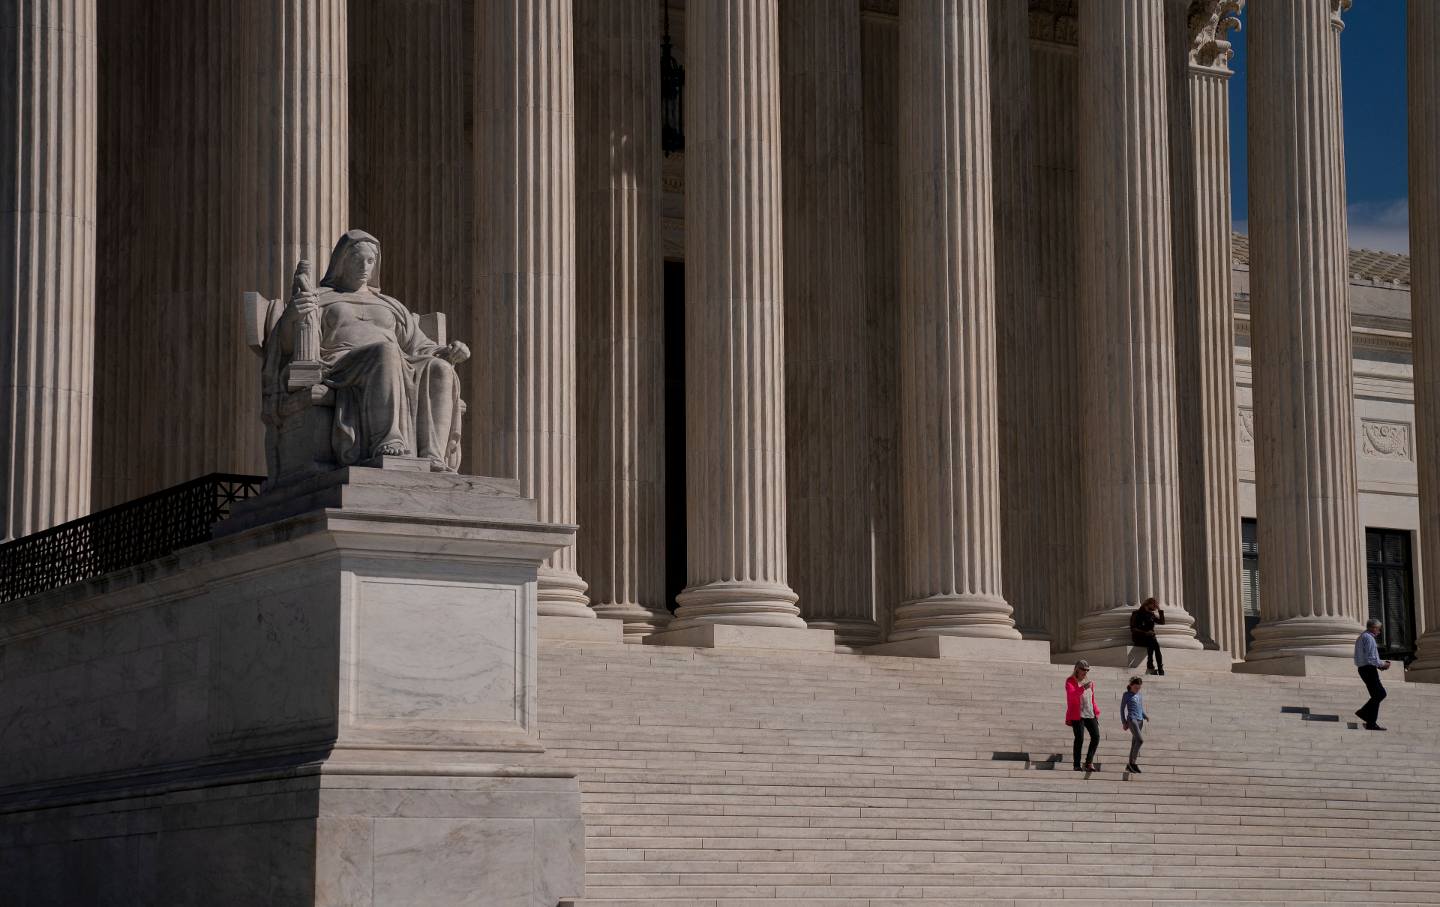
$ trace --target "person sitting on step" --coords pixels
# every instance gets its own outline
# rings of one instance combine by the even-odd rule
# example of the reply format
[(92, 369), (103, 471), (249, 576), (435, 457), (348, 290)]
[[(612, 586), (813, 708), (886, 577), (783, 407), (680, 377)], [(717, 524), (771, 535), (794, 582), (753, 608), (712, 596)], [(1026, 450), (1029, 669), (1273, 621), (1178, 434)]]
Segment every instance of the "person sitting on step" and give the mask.
[(1144, 646), (1146, 650), (1147, 674), (1157, 674), (1161, 676), (1165, 674), (1162, 655), (1156, 631), (1156, 626), (1165, 624), (1164, 612), (1160, 608), (1157, 598), (1149, 597), (1143, 601), (1130, 617), (1130, 627), (1133, 645)]

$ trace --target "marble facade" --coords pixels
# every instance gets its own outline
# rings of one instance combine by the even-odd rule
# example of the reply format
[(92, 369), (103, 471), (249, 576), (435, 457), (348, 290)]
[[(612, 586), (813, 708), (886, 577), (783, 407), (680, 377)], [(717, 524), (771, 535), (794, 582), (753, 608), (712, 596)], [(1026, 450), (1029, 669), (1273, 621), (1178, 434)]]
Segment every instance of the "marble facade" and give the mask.
[[(1337, 656), (1364, 616), (1362, 527), (1418, 532), (1440, 509), (1440, 481), (1430, 481), (1432, 325), (1418, 316), (1411, 347), (1409, 265), (1346, 253), (1338, 55), (1345, 1), (1271, 0), (1244, 14), (1251, 26), (1252, 236), (1235, 240), (1228, 229), (1227, 40), (1240, 0), (899, 0), (857, 0), (839, 11), (809, 0), (670, 0), (667, 27), (685, 71), (683, 152), (660, 148), (659, 5), (617, 0), (277, 0), (239, 5), (161, 0), (167, 15), (142, 17), (137, 0), (14, 0), (0, 29), (13, 60), (2, 106), (31, 116), (0, 148), (0, 169), (37, 194), (0, 197), (6, 227), (0, 403), (10, 428), (0, 480), (7, 539), (213, 471), (263, 472), (258, 395), (235, 306), (242, 289), (280, 297), (296, 258), (317, 260), (345, 227), (367, 228), (401, 250), (376, 282), (421, 312), (442, 311), (475, 352), (464, 380), (467, 470), (515, 477), (545, 522), (579, 527), (539, 570), (538, 603), (543, 617), (616, 620), (629, 640), (758, 639), (764, 627), (794, 633), (784, 645), (889, 646), (927, 636), (1046, 641), (1055, 653), (1124, 648), (1123, 613), (1151, 593), (1167, 602), (1169, 645), (1261, 660)], [(1258, 514), (1268, 587), (1253, 651), (1245, 652), (1238, 527)], [(1436, 73), (1416, 62), (1411, 69), (1412, 164), (1422, 187), (1434, 168)], [(1440, 569), (1432, 533), (1416, 536), (1417, 629), (1440, 631), (1423, 575)], [(1417, 251), (1436, 241), (1431, 212), (1412, 213)], [(1416, 269), (1416, 298), (1437, 292), (1431, 271)], [(1265, 140), (1280, 133), (1311, 136), (1300, 150)], [(1423, 2), (1413, 3), (1414, 29), (1435, 26)], [(164, 45), (210, 48), (208, 55), (161, 55)], [(1422, 665), (1437, 659), (1434, 631), (1421, 642)]]

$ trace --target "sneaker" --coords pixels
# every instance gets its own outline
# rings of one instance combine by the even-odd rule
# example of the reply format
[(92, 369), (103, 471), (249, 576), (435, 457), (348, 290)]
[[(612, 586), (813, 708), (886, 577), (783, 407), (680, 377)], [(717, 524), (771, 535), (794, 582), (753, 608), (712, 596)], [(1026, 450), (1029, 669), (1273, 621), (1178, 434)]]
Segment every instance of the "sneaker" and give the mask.
[(1162, 666), (1162, 668), (1157, 669), (1157, 672), (1158, 676), (1165, 676), (1165, 671)]
[(1088, 772), (1095, 772), (1100, 770), (1095, 764), (1091, 763), (1085, 763), (1084, 770)]
[(1083, 767), (1079, 764), (1075, 764), (1073, 767), (1075, 771), (1081, 771)]
[(1386, 731), (1387, 729), (1373, 722), (1364, 724), (1364, 728), (1367, 730), (1376, 731)]

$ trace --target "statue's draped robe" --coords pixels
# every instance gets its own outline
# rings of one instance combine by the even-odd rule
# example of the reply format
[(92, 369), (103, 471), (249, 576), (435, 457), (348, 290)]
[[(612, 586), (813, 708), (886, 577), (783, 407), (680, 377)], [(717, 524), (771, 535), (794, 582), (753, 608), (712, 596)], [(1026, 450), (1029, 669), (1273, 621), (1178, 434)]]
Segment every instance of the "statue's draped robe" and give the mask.
[[(372, 458), (384, 444), (396, 444), (451, 471), (458, 469), (460, 458), (460, 387), (450, 363), (434, 356), (440, 347), (420, 329), (419, 320), (397, 300), (368, 287), (349, 293), (321, 286), (315, 300), (320, 309), (323, 383), (333, 390), (334, 421), (331, 440), (334, 460), (341, 465), (352, 465)], [(335, 303), (385, 306), (395, 318), (394, 341), (355, 346), (338, 341), (329, 329), (326, 313)], [(286, 395), (285, 370), (294, 356), (291, 342), (298, 321), (289, 306), (267, 342), (264, 379), (266, 407), (276, 417)]]

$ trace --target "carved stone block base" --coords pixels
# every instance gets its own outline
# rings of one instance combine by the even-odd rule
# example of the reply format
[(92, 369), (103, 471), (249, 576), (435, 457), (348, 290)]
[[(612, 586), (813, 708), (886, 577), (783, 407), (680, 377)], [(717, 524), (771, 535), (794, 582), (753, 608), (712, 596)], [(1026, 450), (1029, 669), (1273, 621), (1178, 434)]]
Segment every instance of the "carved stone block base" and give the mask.
[(543, 615), (538, 619), (539, 635), (541, 639), (621, 645), (624, 641), (623, 624), (616, 620), (601, 620), (593, 618), (585, 618)]
[(300, 777), (210, 778), (200, 783), (136, 786), (99, 799), (43, 805), (0, 814), (0, 874), (10, 891), (25, 893), (24, 904), (142, 903), (231, 907), (265, 904), (293, 907), (353, 907), (388, 904), (419, 904), (455, 907), (480, 903), (549, 905), (582, 891), (584, 858), (578, 782), (573, 778), (532, 776), (480, 777), (392, 774), (333, 774), (316, 772)]
[(834, 630), (800, 629), (723, 624), (706, 624), (675, 630), (664, 630), (645, 637), (644, 644), (720, 649), (771, 649), (833, 653), (835, 649)]
[(972, 661), (1000, 661), (1012, 663), (1046, 664), (1050, 663), (1050, 644), (1044, 641), (994, 639), (946, 635), (920, 637), (866, 647), (860, 650), (863, 655), (904, 657)]
[[(584, 827), (574, 773), (538, 765), (536, 587), (539, 564), (573, 539), (573, 527), (540, 523), (534, 501), (519, 496), (511, 480), (351, 467), (268, 492), (239, 507), (212, 539), (96, 584), (76, 584), (22, 599), (0, 612), (0, 727), (13, 729), (0, 748), (0, 890), (25, 892), (25, 904), (125, 903), (235, 905), (546, 904), (581, 893)], [(79, 717), (104, 733), (79, 733)]]
[[(1352, 680), (1357, 684), (1362, 684), (1352, 659), (1347, 657), (1300, 656), (1280, 656), (1235, 663), (1232, 670), (1236, 673), (1260, 674)], [(1396, 661), (1390, 670), (1380, 671), (1380, 680), (1387, 686), (1404, 682), (1408, 679), (1400, 664)]]
[[(1127, 645), (1075, 651), (1057, 654), (1051, 659), (1053, 663), (1070, 666), (1082, 658), (1097, 666), (1114, 667), (1143, 673), (1146, 663), (1146, 648)], [(1162, 657), (1167, 673), (1178, 671), (1229, 673), (1235, 661), (1228, 653), (1216, 650), (1175, 649), (1164, 648), (1162, 639)]]

